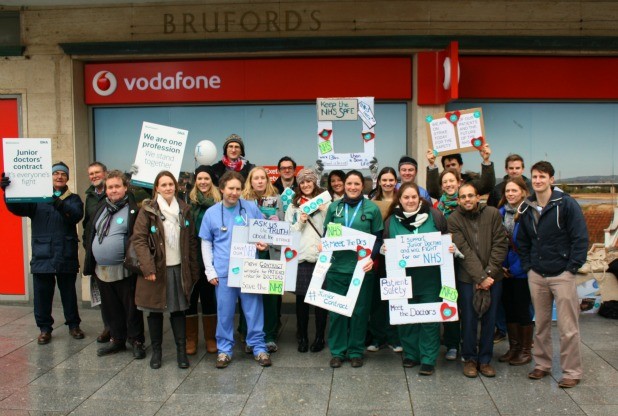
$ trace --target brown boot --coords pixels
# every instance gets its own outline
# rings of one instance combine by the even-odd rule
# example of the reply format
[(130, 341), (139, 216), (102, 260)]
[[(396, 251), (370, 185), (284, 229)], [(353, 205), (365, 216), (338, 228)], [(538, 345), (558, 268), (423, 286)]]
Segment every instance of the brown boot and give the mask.
[(197, 351), (198, 331), (199, 333), (198, 324), (198, 315), (186, 316), (186, 354), (191, 355), (195, 355)]
[(216, 336), (217, 316), (215, 315), (209, 315), (207, 316), (203, 316), (202, 319), (204, 332), (204, 336), (206, 347), (207, 353), (217, 353), (218, 349), (215, 334)]
[(520, 339), (521, 345), (521, 349), (519, 350), (519, 354), (513, 356), (509, 362), (511, 366), (512, 365), (517, 366), (526, 364), (532, 361), (531, 351), (533, 332), (534, 334), (534, 324), (523, 326), (519, 326)]
[(499, 357), (499, 362), (510, 362), (513, 356), (517, 354), (520, 349), (519, 330), (519, 324), (513, 323), (507, 323), (507, 329), (509, 345), (509, 349), (506, 353)]

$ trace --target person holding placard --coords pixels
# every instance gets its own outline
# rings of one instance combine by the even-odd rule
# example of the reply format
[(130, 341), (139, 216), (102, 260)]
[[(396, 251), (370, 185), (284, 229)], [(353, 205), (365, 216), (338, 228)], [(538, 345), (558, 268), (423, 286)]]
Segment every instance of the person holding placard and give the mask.
[[(340, 368), (346, 357), (350, 359), (351, 366), (357, 368), (363, 366), (363, 357), (372, 293), (374, 275), (373, 270), (373, 262), (367, 262), (363, 270), (365, 274), (353, 313), (350, 318), (334, 312), (330, 312), (330, 326), (328, 342), (332, 357), (329, 364), (333, 368)], [(382, 244), (383, 219), (379, 209), (372, 201), (365, 199), (363, 193), (363, 174), (353, 169), (345, 177), (345, 194), (341, 200), (331, 203), (327, 212), (325, 224), (335, 223), (367, 233), (376, 235), (376, 242), (371, 253), (371, 258), (375, 259)], [(332, 263), (326, 275), (326, 283), (329, 291), (343, 295), (347, 293), (357, 261), (357, 253), (352, 250), (338, 252), (333, 256)]]
[[(484, 195), (490, 193), (494, 187), (496, 179), (495, 176), (494, 164), (490, 160), (491, 150), (488, 144), (486, 143), (480, 148), (479, 152), (483, 160), (481, 164), (482, 169), (480, 175), (476, 173), (470, 172), (462, 173), (463, 165), (464, 164), (460, 153), (446, 155), (442, 157), (441, 162), (444, 169), (451, 168), (456, 170), (461, 176), (463, 183), (473, 183), (479, 191), (480, 195)], [(439, 198), (441, 194), (441, 190), (438, 167), (435, 165), (436, 155), (432, 149), (429, 149), (426, 154), (428, 164), (426, 178), (426, 186), (430, 196), (435, 199)]]
[[(53, 198), (52, 202), (34, 203), (6, 203), (6, 193), (3, 197), (8, 210), (15, 215), (31, 218), (31, 252), (30, 271), (33, 275), (34, 318), (40, 331), (37, 341), (39, 345), (48, 344), (51, 340), (54, 320), (52, 316), (52, 307), (56, 283), (61, 297), (66, 325), (68, 326), (70, 335), (75, 339), (83, 339), (85, 335), (80, 328), (81, 319), (79, 315), (75, 282), (79, 270), (77, 224), (82, 220), (84, 207), (81, 198), (70, 191), (67, 185), (69, 178), (69, 167), (61, 161), (53, 164), (52, 169)], [(10, 178), (3, 173), (0, 186), (4, 191), (10, 184)]]
[(188, 368), (190, 363), (186, 353), (186, 332), (185, 311), (189, 308), (191, 291), (198, 279), (199, 269), (197, 263), (197, 240), (190, 207), (177, 197), (178, 183), (170, 171), (161, 171), (155, 178), (152, 199), (144, 201), (137, 217), (131, 238), (143, 276), (137, 280), (135, 302), (140, 310), (150, 312), (147, 319), (152, 348), (150, 367), (156, 369), (161, 368), (163, 327), (163, 312), (170, 312), (170, 322), (176, 346), (177, 362), (179, 368)]
[[(262, 167), (255, 167), (250, 171), (242, 193), (242, 198), (248, 201), (254, 202), (267, 220), (272, 220), (276, 221), (283, 220), (283, 210), (281, 201), (277, 192), (268, 177), (266, 170)], [(278, 332), (280, 325), (280, 315), (282, 297), (279, 295), (262, 295), (264, 304), (264, 329), (266, 344), (269, 353), (277, 352), (278, 348), (277, 344)], [(267, 259), (276, 258), (275, 252), (275, 248), (271, 247), (272, 250), (260, 252), (259, 259)], [(241, 315), (240, 327), (242, 335), (246, 335), (246, 321)]]
[[(372, 302), (368, 327), (369, 344), (366, 351), (376, 352), (388, 344), (395, 352), (402, 352), (403, 350), (399, 341), (399, 337), (397, 329), (389, 324), (388, 309), (388, 303), (381, 300), (379, 291), (380, 279), (386, 276), (385, 260), (384, 255), (380, 254), (376, 257), (376, 266), (375, 271), (377, 275), (377, 279), (373, 279), (373, 289)], [(377, 205), (380, 210), (383, 220), (386, 220), (392, 202), (396, 200), (397, 172), (391, 167), (386, 167), (380, 170), (377, 179), (377, 188), (372, 201)]]
[[(461, 176), (457, 170), (451, 168), (447, 168), (441, 172), (439, 179), (441, 185), (442, 193), (439, 199), (435, 202), (434, 207), (438, 209), (447, 219), (458, 206), (458, 189), (462, 182)], [(443, 323), (443, 341), (446, 347), (445, 359), (449, 361), (456, 360), (460, 347), (461, 341), (461, 321), (447, 322)]]
[[(199, 236), (202, 240), (202, 253), (208, 281), (216, 287), (218, 323), (216, 333), (218, 352), (216, 368), (226, 368), (231, 361), (234, 344), (234, 317), (237, 299), (246, 317), (248, 327), (246, 341), (259, 365), (266, 367), (272, 365), (264, 339), (264, 310), (261, 295), (241, 292), (240, 287), (228, 287), (228, 272), (232, 242), (232, 231), (234, 226), (248, 226), (249, 219), (262, 219), (263, 215), (256, 204), (240, 199), (244, 178), (237, 172), (226, 172), (219, 180), (222, 201), (207, 210), (202, 221)], [(256, 246), (259, 251), (268, 250), (268, 244), (257, 242)]]
[[(462, 358), (464, 362), (464, 376), (473, 378), (478, 376), (478, 372), (487, 377), (495, 377), (495, 370), (490, 363), (493, 355), (493, 338), (498, 301), (501, 296), (503, 273), (502, 265), (508, 250), (508, 243), (502, 222), (502, 218), (496, 207), (480, 206), (480, 196), (476, 187), (470, 182), (459, 187), (459, 206), (447, 219), (449, 231), (452, 235), (453, 242), (464, 256), (458, 259), (459, 267), (456, 277), (458, 281), (457, 288), (459, 295), (458, 302), (462, 325)], [(477, 328), (480, 320), (481, 326), (480, 339), (477, 340)]]
[(102, 311), (108, 319), (111, 337), (107, 345), (97, 350), (97, 356), (111, 355), (125, 350), (127, 340), (132, 344), (134, 359), (145, 359), (143, 314), (135, 306), (135, 292), (137, 276), (123, 266), (129, 241), (139, 209), (133, 195), (128, 192), (128, 180), (122, 172), (113, 169), (105, 178), (104, 185), (106, 197), (95, 207), (88, 230), (84, 233), (90, 237), (85, 243), (86, 253), (83, 272), (95, 279), (100, 290)]
[(214, 172), (217, 177), (221, 178), (226, 171), (232, 171), (239, 172), (246, 179), (250, 171), (255, 165), (251, 164), (245, 157), (245, 149), (243, 140), (238, 134), (232, 134), (227, 137), (223, 145), (223, 153), (222, 160), (213, 165)]
[(534, 325), (530, 311), (531, 303), (531, 297), (528, 285), (527, 273), (522, 269), (517, 246), (517, 236), (520, 226), (518, 209), (528, 196), (527, 185), (522, 176), (505, 179), (504, 192), (499, 203), (499, 210), (503, 218), (509, 241), (508, 253), (503, 266), (505, 277), (503, 284), (502, 304), (504, 308), (509, 344), (509, 350), (499, 358), (499, 362), (507, 362), (512, 365), (523, 365), (532, 361), (531, 352)]
[(333, 170), (328, 174), (327, 183), (327, 189), (331, 196), (332, 201), (336, 201), (342, 198), (345, 192), (344, 189), (345, 173), (341, 170)]
[(291, 230), (301, 232), (300, 247), (298, 252), (299, 260), (295, 293), (296, 297), (296, 312), (298, 343), (298, 351), (303, 353), (308, 351), (315, 352), (321, 351), (325, 345), (325, 333), (327, 317), (327, 311), (315, 306), (315, 319), (316, 335), (313, 343), (309, 346), (308, 330), (309, 314), (309, 306), (304, 300), (315, 266), (318, 256), (317, 248), (320, 243), (325, 218), (329, 203), (321, 205), (319, 209), (308, 215), (300, 210), (300, 206), (323, 192), (318, 186), (318, 175), (313, 169), (302, 169), (297, 176), (298, 185), (295, 191), (296, 195), (286, 213), (285, 220), (291, 223)]
[[(390, 206), (388, 218), (385, 224), (384, 238), (393, 238), (399, 235), (428, 233), (435, 232), (447, 233), (447, 221), (440, 211), (430, 206), (428, 201), (421, 197), (418, 186), (412, 182), (402, 183), (395, 199)], [(397, 327), (403, 350), (403, 367), (410, 368), (420, 365), (419, 375), (432, 375), (435, 370), (436, 359), (438, 355), (440, 346), (440, 326), (438, 322), (401, 325)], [(406, 275), (412, 276), (413, 298), (408, 301), (415, 304), (438, 302), (442, 301), (439, 295), (442, 286), (440, 271), (440, 266), (424, 266), (426, 267), (406, 268)], [(451, 246), (451, 252), (455, 250)]]
[[(201, 304), (202, 310), (202, 323), (207, 353), (217, 353), (217, 347), (216, 341), (217, 309), (215, 287), (209, 284), (206, 278), (204, 265), (201, 250), (198, 251), (199, 278), (192, 291), (189, 308), (186, 312), (187, 354), (192, 355), (197, 353), (198, 333), (198, 300)], [(206, 211), (216, 203), (221, 201), (221, 196), (218, 187), (218, 179), (211, 166), (200, 165), (194, 172), (195, 183), (189, 194), (191, 214), (197, 235)]]

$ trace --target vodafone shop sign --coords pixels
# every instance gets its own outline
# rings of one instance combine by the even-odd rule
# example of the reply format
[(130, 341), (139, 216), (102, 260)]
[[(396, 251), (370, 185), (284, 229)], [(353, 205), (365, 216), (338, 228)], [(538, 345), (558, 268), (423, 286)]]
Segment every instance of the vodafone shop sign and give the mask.
[(411, 57), (351, 57), (347, 58), (313, 58), (187, 61), (85, 63), (85, 100), (88, 105), (162, 103), (211, 102), (313, 100), (319, 96), (341, 97), (370, 95), (380, 99), (396, 99), (409, 100), (412, 96)]

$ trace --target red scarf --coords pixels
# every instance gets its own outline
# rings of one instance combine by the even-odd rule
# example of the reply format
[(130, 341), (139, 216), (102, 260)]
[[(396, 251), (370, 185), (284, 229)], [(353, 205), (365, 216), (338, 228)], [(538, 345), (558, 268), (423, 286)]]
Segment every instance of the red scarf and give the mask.
[(245, 164), (245, 160), (241, 157), (240, 157), (234, 161), (230, 160), (225, 154), (222, 158), (222, 160), (223, 164), (229, 169), (234, 171), (239, 172), (243, 169)]

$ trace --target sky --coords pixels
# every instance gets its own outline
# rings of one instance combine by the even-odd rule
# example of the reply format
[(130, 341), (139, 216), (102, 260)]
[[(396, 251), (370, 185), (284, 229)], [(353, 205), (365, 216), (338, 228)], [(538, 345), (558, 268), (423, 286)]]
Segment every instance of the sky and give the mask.
[[(315, 103), (277, 105), (233, 105), (94, 108), (94, 130), (96, 158), (111, 167), (126, 170), (133, 164), (143, 120), (189, 130), (188, 140), (183, 161), (183, 171), (193, 171), (195, 167), (193, 155), (196, 144), (201, 140), (211, 140), (216, 146), (220, 160), (224, 140), (231, 133), (239, 134), (244, 140), (248, 160), (257, 165), (275, 165), (281, 156), (290, 155), (301, 165), (314, 165), (317, 155), (317, 120)], [(505, 157), (511, 153), (518, 153), (525, 159), (527, 168), (539, 160), (549, 160), (556, 167), (556, 180), (580, 176), (618, 174), (618, 103), (503, 103), (457, 102), (449, 104), (448, 110), (482, 107), (483, 111), (486, 139), (492, 149), (492, 159), (495, 163), (497, 176), (502, 176)], [(380, 166), (396, 166), (399, 157), (406, 153), (405, 140), (406, 130), (406, 103), (376, 103), (375, 149)], [(335, 152), (361, 152), (363, 148), (360, 132), (362, 128), (360, 121), (341, 122), (334, 123), (333, 133)], [(464, 170), (479, 171), (481, 159), (477, 152), (464, 153)]]

